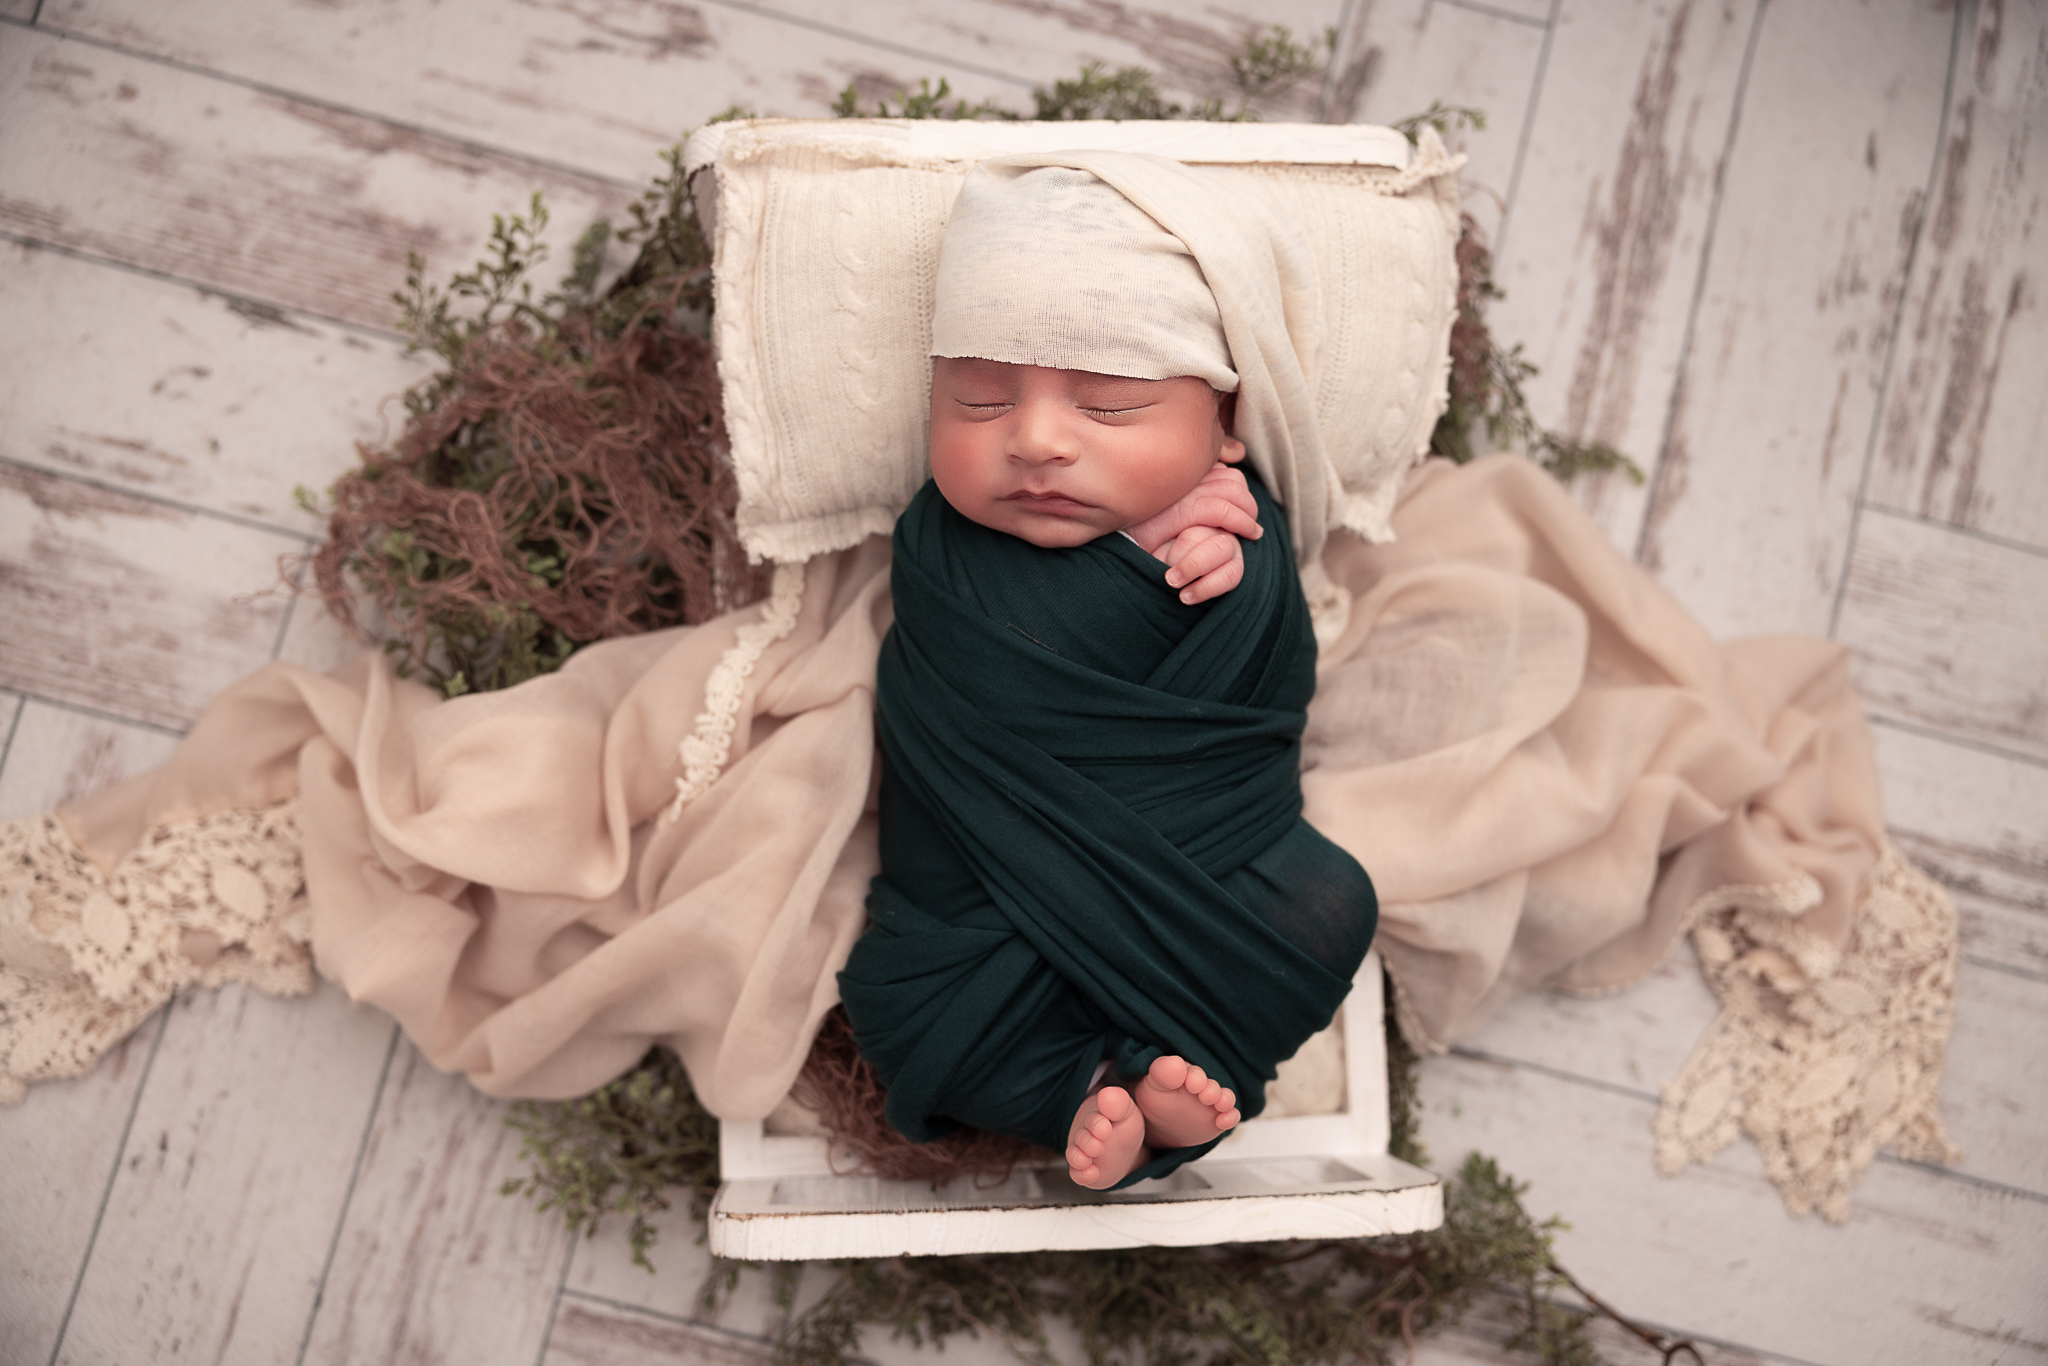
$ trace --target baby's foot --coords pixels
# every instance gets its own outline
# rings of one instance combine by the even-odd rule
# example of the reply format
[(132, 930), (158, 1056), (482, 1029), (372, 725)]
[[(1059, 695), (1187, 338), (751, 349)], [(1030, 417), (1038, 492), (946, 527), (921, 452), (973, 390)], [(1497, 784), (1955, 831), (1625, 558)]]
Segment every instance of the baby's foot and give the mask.
[(1084, 1100), (1075, 1117), (1066, 1154), (1072, 1180), (1086, 1188), (1103, 1189), (1113, 1185), (1138, 1166), (1144, 1155), (1145, 1121), (1129, 1093), (1119, 1086), (1105, 1086)]
[(1134, 1087), (1136, 1104), (1145, 1121), (1145, 1142), (1153, 1148), (1175, 1148), (1205, 1143), (1240, 1122), (1233, 1092), (1205, 1075), (1202, 1069), (1177, 1056), (1162, 1056), (1152, 1063), (1147, 1076)]

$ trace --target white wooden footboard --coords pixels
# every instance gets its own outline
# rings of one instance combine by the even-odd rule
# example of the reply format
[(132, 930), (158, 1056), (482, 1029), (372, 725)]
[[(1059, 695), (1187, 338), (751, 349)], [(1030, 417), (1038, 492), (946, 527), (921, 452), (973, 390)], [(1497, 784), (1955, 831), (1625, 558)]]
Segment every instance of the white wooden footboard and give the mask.
[(1296, 1238), (1357, 1237), (1431, 1229), (1442, 1222), (1442, 1188), (1436, 1176), (1387, 1155), (1388, 1117), (1379, 961), (1369, 954), (1341, 1013), (1345, 1048), (1346, 1108), (1338, 1113), (1250, 1120), (1208, 1156), (1163, 1178), (1109, 1194), (1077, 1187), (1060, 1168), (1020, 1168), (1002, 1183), (961, 1179), (941, 1185), (834, 1172), (824, 1138), (767, 1135), (759, 1121), (721, 1125), (721, 1188), (710, 1213), (710, 1247), (715, 1255), (752, 1261), (1221, 1243)]

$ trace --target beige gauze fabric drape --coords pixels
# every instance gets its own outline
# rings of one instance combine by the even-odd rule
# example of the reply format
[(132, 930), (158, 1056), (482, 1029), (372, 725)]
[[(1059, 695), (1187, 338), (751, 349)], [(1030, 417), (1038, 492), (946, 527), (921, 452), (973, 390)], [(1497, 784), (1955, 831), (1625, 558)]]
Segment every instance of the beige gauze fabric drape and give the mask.
[[(877, 862), (871, 805), (873, 661), (889, 620), (886, 546), (878, 539), (809, 564), (796, 620), (745, 675), (727, 760), (705, 791), (666, 821), (678, 752), (721, 660), (769, 608), (584, 649), (557, 674), (500, 692), (443, 701), (369, 653), (327, 676), (274, 664), (223, 694), (166, 766), (45, 819), (0, 828), (0, 1054), (8, 1086), (79, 1071), (178, 986), (238, 979), (290, 990), (308, 938), (320, 972), (397, 1019), (430, 1060), (497, 1096), (566, 1097), (595, 1089), (660, 1041), (678, 1050), (705, 1105), (729, 1119), (764, 1116), (785, 1094), (834, 991)], [(1519, 457), (1429, 465), (1408, 479), (1387, 546), (1334, 533), (1323, 562), (1354, 603), (1343, 635), (1324, 650), (1304, 753), (1307, 816), (1369, 869), (1383, 897), (1380, 945), (1411, 1037), (1433, 1048), (1470, 1033), (1504, 997), (1533, 985), (1610, 988), (1644, 974), (1689, 926), (1728, 1009), (1667, 1097), (1658, 1132), (1666, 1166), (1703, 1158), (1747, 1130), (1794, 1207), (1843, 1214), (1848, 1185), (1881, 1143), (1937, 1159), (1948, 1152), (1933, 1108), (1953, 982), (1954, 924), (1945, 899), (1885, 847), (1870, 740), (1838, 646), (1790, 637), (1718, 646), (1544, 475)], [(301, 840), (306, 911), (289, 873)]]

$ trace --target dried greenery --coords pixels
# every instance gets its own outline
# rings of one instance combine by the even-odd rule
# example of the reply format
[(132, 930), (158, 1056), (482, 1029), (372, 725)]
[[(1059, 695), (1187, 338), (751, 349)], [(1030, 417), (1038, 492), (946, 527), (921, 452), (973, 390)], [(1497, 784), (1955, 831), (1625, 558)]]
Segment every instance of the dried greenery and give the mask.
[[(422, 673), (449, 694), (508, 686), (556, 667), (588, 641), (701, 618), (759, 595), (760, 581), (738, 551), (711, 356), (693, 329), (710, 309), (709, 253), (697, 225), (676, 149), (615, 238), (636, 254), (609, 283), (602, 279), (614, 234), (601, 222), (577, 240), (568, 275), (554, 291), (535, 293), (548, 214), (537, 195), (525, 213), (496, 218), (485, 259), (440, 285), (416, 256), (396, 300), (405, 332), (444, 367), (406, 395), (407, 427), (392, 447), (362, 450), (363, 464), (326, 494), (331, 537), (312, 562), (319, 588), (344, 622), (367, 600), (402, 671)], [(1475, 1153), (1447, 1186), (1447, 1220), (1433, 1233), (1373, 1240), (837, 1263), (831, 1290), (791, 1323), (775, 1354), (783, 1363), (837, 1363), (874, 1327), (920, 1343), (989, 1335), (1027, 1360), (1052, 1361), (1045, 1320), (1062, 1315), (1077, 1328), (1093, 1362), (1388, 1362), (1419, 1333), (1454, 1320), (1483, 1292), (1508, 1290), (1523, 1312), (1508, 1345), (1560, 1366), (1595, 1363), (1582, 1312), (1552, 1303), (1573, 1282), (1551, 1255), (1557, 1221), (1535, 1222), (1519, 1202), (1524, 1188)], [(652, 1271), (653, 1216), (683, 1191), (701, 1221), (717, 1182), (717, 1128), (673, 1055), (656, 1048), (627, 1074), (581, 1100), (513, 1106), (529, 1174), (504, 1185), (588, 1235), (610, 1216), (624, 1216), (634, 1261)], [(1498, 297), (1484, 241), (1468, 219), (1458, 247), (1460, 280), (1450, 400), (1432, 446), (1460, 462), (1485, 443), (1518, 446), (1565, 479), (1587, 470), (1641, 471), (1611, 447), (1562, 439), (1533, 421), (1522, 387), (1535, 368), (1486, 331), (1484, 305)], [(1229, 67), (1237, 104), (1168, 102), (1149, 69), (1090, 66), (1033, 94), (1035, 118), (1255, 118), (1254, 106), (1325, 70), (1337, 37), (1302, 43), (1278, 26), (1251, 38)], [(973, 105), (928, 80), (866, 111), (850, 85), (834, 112), (916, 118), (1018, 118), (986, 101)], [(1393, 1154), (1421, 1164), (1414, 1054), (1388, 1018)], [(703, 1290), (710, 1308), (746, 1275), (772, 1274), (779, 1300), (794, 1303), (794, 1271), (721, 1264)], [(1399, 125), (1407, 134), (1485, 126), (1479, 111), (1438, 104)], [(1670, 1357), (1692, 1349), (1637, 1328), (1582, 1291), (1590, 1302)], [(841, 1085), (843, 1059), (812, 1077)]]
[(505, 1181), (501, 1194), (529, 1196), (540, 1210), (560, 1210), (568, 1227), (592, 1237), (606, 1214), (629, 1216), (627, 1235), (634, 1262), (653, 1272), (647, 1253), (657, 1239), (649, 1216), (669, 1208), (672, 1191), (687, 1192), (694, 1218), (703, 1221), (718, 1180), (718, 1123), (698, 1102), (679, 1060), (664, 1048), (651, 1050), (634, 1069), (587, 1096), (566, 1102), (515, 1102), (506, 1121), (523, 1135), (521, 1158), (530, 1164), (527, 1177)]
[[(747, 566), (732, 523), (733, 476), (723, 460), (718, 388), (707, 345), (689, 326), (709, 305), (709, 256), (693, 218), (676, 149), (617, 237), (638, 251), (606, 288), (598, 288), (611, 229), (599, 222), (576, 242), (570, 271), (557, 290), (537, 295), (534, 279), (546, 256), (547, 209), (536, 195), (526, 213), (495, 217), (486, 257), (444, 285), (431, 283), (417, 255), (395, 300), (414, 348), (439, 356), (444, 368), (405, 395), (406, 427), (392, 447), (361, 449), (362, 463), (326, 493), (330, 535), (311, 560), (314, 581), (334, 616), (368, 634), (357, 618), (358, 603), (369, 601), (401, 675), (423, 674), (448, 696), (511, 685), (558, 667), (577, 648), (598, 639), (703, 620), (759, 595), (758, 575)], [(323, 506), (303, 489), (302, 505)]]

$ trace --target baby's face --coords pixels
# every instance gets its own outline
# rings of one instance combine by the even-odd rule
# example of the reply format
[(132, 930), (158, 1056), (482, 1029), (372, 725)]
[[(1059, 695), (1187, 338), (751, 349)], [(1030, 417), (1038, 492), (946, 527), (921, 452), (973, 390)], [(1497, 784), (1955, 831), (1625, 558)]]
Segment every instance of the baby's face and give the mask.
[(1223, 428), (1217, 394), (1199, 377), (1146, 380), (973, 359), (935, 358), (931, 406), (931, 464), (939, 489), (953, 508), (975, 522), (1046, 548), (1077, 546), (1144, 521), (1180, 501), (1219, 460), (1237, 461), (1245, 448)]

